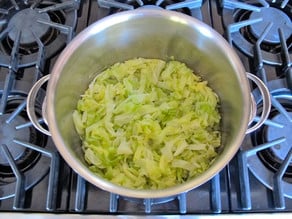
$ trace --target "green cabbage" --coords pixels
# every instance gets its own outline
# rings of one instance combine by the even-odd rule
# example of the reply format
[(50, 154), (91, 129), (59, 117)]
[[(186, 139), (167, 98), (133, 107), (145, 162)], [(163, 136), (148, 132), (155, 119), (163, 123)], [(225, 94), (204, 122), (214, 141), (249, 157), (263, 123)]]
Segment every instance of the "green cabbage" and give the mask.
[(206, 83), (183, 63), (176, 61), (165, 62), (161, 60), (137, 58), (116, 64), (96, 76), (94, 80), (79, 101), (73, 114), (73, 118), (76, 129), (81, 138), (85, 159), (92, 171), (112, 182), (129, 188), (148, 189), (159, 189), (169, 187), (186, 181), (204, 172), (211, 164), (217, 155), (216, 149), (220, 146), (221, 138), (219, 127), (220, 117), (218, 108), (219, 98)]

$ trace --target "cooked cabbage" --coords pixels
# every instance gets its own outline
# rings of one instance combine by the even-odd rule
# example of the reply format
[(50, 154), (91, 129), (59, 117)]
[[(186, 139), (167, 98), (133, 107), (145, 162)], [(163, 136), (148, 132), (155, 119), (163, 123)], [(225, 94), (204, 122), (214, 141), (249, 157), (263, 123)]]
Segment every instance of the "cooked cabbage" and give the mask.
[(125, 187), (139, 189), (161, 189), (179, 184), (201, 174), (210, 166), (217, 155), (217, 150), (221, 142), (221, 136), (219, 128), (220, 118), (219, 107), (219, 98), (205, 82), (183, 63), (174, 60), (167, 62), (157, 59), (136, 58), (122, 63), (117, 63), (98, 75), (96, 77), (79, 101), (73, 114), (73, 118), (76, 129), (82, 141), (82, 147), (85, 159), (88, 163), (90, 169), (95, 173), (114, 183)]

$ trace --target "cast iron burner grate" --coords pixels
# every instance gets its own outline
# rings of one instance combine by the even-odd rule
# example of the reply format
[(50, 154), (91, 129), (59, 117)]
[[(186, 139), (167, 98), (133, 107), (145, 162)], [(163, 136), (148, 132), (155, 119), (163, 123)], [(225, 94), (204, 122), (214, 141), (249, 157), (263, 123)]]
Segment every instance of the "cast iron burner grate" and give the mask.
[[(73, 193), (71, 193), (72, 201), (71, 203), (73, 211), (80, 212), (109, 212), (113, 214), (125, 214), (123, 213), (132, 214), (150, 214), (157, 213), (162, 214), (166, 212), (170, 214), (185, 214), (197, 211), (208, 213), (220, 213), (226, 211), (226, 207), (225, 192), (226, 192), (225, 183), (226, 177), (224, 169), (205, 184), (198, 188), (176, 195), (170, 197), (150, 199), (152, 198), (143, 199), (126, 197), (100, 190), (93, 185), (84, 180), (80, 175), (74, 176), (76, 184), (72, 188)], [(99, 199), (95, 199), (98, 197), (103, 197), (102, 202)]]
[[(56, 149), (49, 138), (41, 133), (33, 127), (27, 116), (26, 107), (26, 102), (27, 92), (20, 88), (28, 88), (47, 72), (45, 67), (55, 54), (60, 52), (63, 47), (72, 39), (77, 20), (77, 12), (80, 2), (79, 0), (71, 0), (67, 1), (63, 0), (49, 1), (32, 0), (20, 1), (5, 0), (0, 2), (0, 60), (1, 76), (4, 80), (0, 84), (0, 177), (1, 181), (0, 188), (1, 192), (0, 196), (0, 200), (5, 200), (9, 203), (12, 197), (13, 203), (13, 209), (23, 210), (28, 203), (36, 201), (31, 196), (29, 190), (36, 186), (46, 186), (45, 190), (46, 198), (45, 208), (49, 211), (56, 210), (58, 201), (58, 191), (60, 158)], [(36, 108), (36, 114), (41, 115), (41, 102), (44, 96), (40, 94)], [(49, 184), (41, 183), (44, 179)], [(30, 81), (26, 81), (29, 77)], [(41, 118), (39, 122), (43, 122)]]
[[(281, 124), (282, 127), (268, 126), (260, 130), (259, 133), (255, 134), (254, 139), (256, 145), (263, 144), (265, 142), (269, 142), (282, 137), (285, 137), (286, 141), (273, 146), (265, 150), (258, 152), (258, 155), (266, 167), (275, 173), (280, 169), (281, 165), (284, 161), (291, 147), (292, 143), (291, 134), (292, 126), (292, 122), (290, 121), (292, 117), (292, 113), (291, 102), (292, 97), (288, 95), (287, 97), (285, 94), (278, 93), (276, 97), (277, 99), (281, 99), (282, 103), (281, 103), (288, 112), (289, 117), (287, 119), (284, 114), (279, 114), (277, 110), (274, 108), (271, 110), (270, 119), (273, 123), (277, 124)], [(292, 161), (288, 165), (286, 170), (284, 174), (284, 177), (290, 178), (290, 183), (292, 183)]]
[[(263, 127), (245, 138), (237, 158), (237, 164), (239, 169), (238, 180), (240, 192), (240, 202), (242, 210), (252, 210), (252, 202), (251, 197), (255, 197), (251, 192), (251, 186), (250, 181), (253, 178), (249, 175), (249, 171), (267, 188), (272, 192), (272, 204), (268, 204), (275, 209), (286, 209), (285, 198), (292, 199), (292, 179), (290, 173), (292, 154), (292, 150), (289, 132), (292, 122), (290, 108), (292, 96), (291, 93), (291, 54), (289, 50), (291, 42), (289, 40), (292, 31), (282, 28), (286, 25), (290, 28), (287, 17), (280, 10), (289, 8), (288, 2), (283, 2), (281, 6), (276, 6), (265, 1), (256, 1), (258, 4), (248, 4), (241, 2), (228, 0), (222, 2), (223, 8), (223, 20), (225, 23), (227, 38), (230, 44), (234, 44), (244, 53), (253, 57), (254, 72), (267, 86), (271, 95), (272, 109), (268, 119)], [(264, 63), (269, 63), (275, 65), (281, 65), (281, 70), (283, 79), (269, 80), (269, 76)], [(269, 17), (268, 20), (265, 14), (262, 18), (262, 11), (272, 13), (279, 13), (283, 20), (275, 24)], [(262, 98), (257, 88), (253, 92), (259, 111), (262, 103)], [(262, 49), (268, 44), (279, 46), (281, 49), (276, 53)], [(249, 31), (255, 40), (248, 41), (244, 38), (244, 34)], [(258, 7), (259, 3), (264, 7)], [(255, 120), (260, 119), (256, 116)]]
[[(285, 209), (285, 197), (292, 199), (292, 178), (291, 174), (292, 158), (292, 145), (290, 133), (292, 121), (291, 106), (292, 95), (290, 89), (286, 88), (286, 81), (283, 79), (278, 79), (267, 83), (272, 99), (272, 105), (273, 105), (270, 116), (266, 123), (266, 125), (256, 132), (251, 135), (252, 144), (243, 144), (240, 152), (238, 156), (238, 165), (242, 174), (239, 175), (240, 179), (241, 199), (243, 209), (251, 209), (250, 188), (248, 169), (250, 170), (257, 179), (265, 186), (273, 191), (274, 209)], [(254, 92), (258, 105), (262, 100), (256, 89)]]
[[(291, 11), (292, 5), (287, 1), (278, 2), (272, 1), (251, 1), (247, 3), (231, 0), (224, 0), (222, 3), (222, 17), (224, 25), (226, 29), (226, 36), (230, 43), (231, 42), (244, 53), (252, 57), (254, 53), (253, 47), (261, 37), (261, 34), (266, 31), (267, 32), (261, 43), (260, 47), (264, 63), (276, 65), (282, 65), (283, 63), (281, 53), (283, 41), (287, 44), (289, 49), (289, 56), (292, 57), (291, 53), (292, 33), (292, 23), (290, 18), (292, 17)], [(279, 35), (281, 31), (282, 36)]]
[(1, 61), (0, 66), (11, 67), (11, 57), (21, 56), (21, 59), (17, 59), (16, 68), (34, 65), (38, 59), (40, 50), (44, 50), (43, 54), (45, 58), (49, 58), (54, 55), (64, 47), (73, 37), (73, 29), (76, 24), (77, 15), (76, 12), (79, 6), (79, 0), (73, 0), (67, 1), (63, 0), (51, 1), (41, 1), (37, 0), (27, 1), (13, 1), (5, 0), (0, 2), (0, 59)]
[(198, 10), (202, 7), (202, 0), (123, 0), (97, 0), (99, 6), (103, 8), (107, 8), (111, 10), (110, 14), (118, 12), (124, 10), (133, 10), (139, 8), (163, 9), (169, 10), (173, 10), (186, 14), (194, 16), (201, 20), (202, 20), (202, 16)]
[[(47, 137), (37, 131), (30, 123), (25, 110), (26, 102), (26, 94), (16, 91), (11, 91), (11, 92), (7, 100), (7, 107), (3, 114), (0, 115), (0, 175), (1, 179), (0, 190), (1, 188), (0, 200), (4, 200), (12, 197), (14, 198), (13, 209), (23, 209), (25, 201), (25, 191), (31, 188), (35, 185), (50, 172), (50, 182), (48, 187), (46, 208), (49, 210), (56, 208), (56, 185), (58, 180), (59, 158), (58, 154), (52, 146), (47, 146)], [(40, 107), (38, 111), (40, 112)]]
[[(23, 141), (29, 142), (35, 144), (39, 144), (42, 148), (46, 143), (46, 137), (40, 133), (32, 127), (24, 125), (22, 124), (27, 124), (29, 121), (26, 111), (23, 110), (23, 106), (25, 103), (25, 97), (21, 97), (18, 95), (13, 95), (15, 96), (8, 99), (8, 104), (6, 110), (4, 114), (0, 116), (0, 144), (3, 145), (9, 146), (10, 153), (21, 172), (27, 171), (29, 169), (38, 161), (40, 156), (37, 152), (29, 150), (15, 143), (13, 139), (23, 139)], [(0, 152), (0, 176), (5, 177), (9, 177), (13, 176), (13, 172), (3, 153)]]
[(35, 66), (33, 81), (34, 84), (42, 75), (44, 71), (44, 67), (46, 60), (59, 51), (72, 39), (77, 17), (77, 10), (79, 7), (79, 0), (62, 1), (51, 2), (34, 0), (30, 1), (20, 1), (18, 2), (6, 0), (0, 2), (0, 66), (8, 69), (5, 79), (3, 91), (0, 101), (0, 116), (4, 113), (8, 96), (14, 85), (17, 79), (21, 74), (23, 69), (29, 66)]

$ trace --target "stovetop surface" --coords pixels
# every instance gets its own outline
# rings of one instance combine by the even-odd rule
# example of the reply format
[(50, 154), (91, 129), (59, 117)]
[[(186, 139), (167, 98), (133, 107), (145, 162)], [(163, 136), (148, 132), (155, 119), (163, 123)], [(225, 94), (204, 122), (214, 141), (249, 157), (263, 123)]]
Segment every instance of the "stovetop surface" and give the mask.
[[(255, 147), (264, 147), (268, 143), (272, 145), (269, 154), (275, 155), (277, 161), (287, 159), (289, 168), (292, 162), (289, 156), (289, 144), (285, 143), (289, 135), (282, 128), (290, 130), (291, 124), (285, 120), (291, 116), (291, 91), (289, 87), (289, 73), (291, 66), (291, 44), (292, 40), (291, 17), (291, 3), (284, 1), (277, 3), (270, 1), (237, 1), (233, 0), (183, 1), (168, 0), (162, 1), (114, 1), (64, 0), (48, 1), (29, 0), (25, 1), (1, 1), (0, 6), (0, 111), (1, 125), (8, 124), (7, 129), (14, 125), (17, 130), (30, 133), (29, 138), (18, 132), (11, 138), (16, 149), (11, 154), (15, 156), (23, 150), (18, 145), (25, 147), (28, 155), (31, 147), (38, 152), (30, 155), (34, 159), (33, 167), (25, 167), (29, 164), (22, 161), (16, 165), (23, 165), (23, 172), (30, 172), (25, 178), (23, 185), (18, 185), (13, 168), (7, 168), (7, 161), (0, 159), (0, 212), (8, 212), (61, 213), (105, 215), (168, 215), (215, 214), (219, 215), (245, 213), (282, 212), (292, 212), (292, 179), (290, 173), (284, 174), (284, 188), (280, 186), (283, 195), (275, 195), (274, 175), (280, 167), (277, 162), (269, 166), (261, 150), (253, 153)], [(164, 9), (175, 10), (192, 16), (211, 26), (230, 42), (242, 61), (247, 71), (258, 75), (268, 86), (273, 98), (272, 114), (262, 129), (246, 137), (239, 152), (225, 169), (208, 182), (198, 188), (172, 198), (152, 200), (139, 200), (120, 197), (97, 188), (78, 176), (63, 160), (58, 154), (50, 137), (43, 137), (29, 123), (28, 117), (19, 113), (13, 118), (13, 112), (25, 111), (25, 100), (28, 92), (37, 79), (49, 73), (60, 52), (73, 37), (94, 22), (110, 14), (155, 4)], [(20, 26), (20, 33), (31, 35), (15, 21), (15, 15), (21, 18), (38, 19), (40, 23), (45, 24), (45, 31), (41, 26), (32, 34), (36, 42), (32, 43), (26, 38), (20, 38), (17, 31), (10, 32), (9, 26)], [(273, 8), (267, 12), (279, 15), (285, 22), (269, 24), (274, 20), (267, 17), (258, 19), (259, 12)], [(21, 8), (28, 12), (36, 7), (48, 16), (32, 15), (31, 11), (28, 17), (23, 13), (17, 13)], [(259, 50), (255, 45), (262, 34), (266, 34)], [(10, 144), (0, 139), (3, 154)], [(256, 88), (253, 92), (260, 108), (261, 101)], [(276, 30), (277, 36), (270, 36), (266, 28)], [(32, 44), (39, 49), (29, 49), (27, 44)], [(268, 177), (261, 178), (261, 172), (267, 172)], [(44, 163), (47, 167), (37, 167), (38, 162)], [(49, 34), (44, 37), (39, 37), (44, 31)], [(14, 192), (20, 193), (20, 198), (15, 198)], [(6, 123), (10, 117), (15, 123)], [(258, 25), (262, 20), (266, 21), (262, 26)], [(38, 110), (41, 111), (41, 103), (38, 103)], [(247, 172), (248, 180), (242, 174)], [(53, 22), (48, 24), (49, 17)], [(14, 119), (20, 115), (22, 119)], [(246, 21), (250, 16), (252, 21)], [(15, 73), (15, 77), (8, 77)], [(40, 98), (44, 98), (44, 92)]]

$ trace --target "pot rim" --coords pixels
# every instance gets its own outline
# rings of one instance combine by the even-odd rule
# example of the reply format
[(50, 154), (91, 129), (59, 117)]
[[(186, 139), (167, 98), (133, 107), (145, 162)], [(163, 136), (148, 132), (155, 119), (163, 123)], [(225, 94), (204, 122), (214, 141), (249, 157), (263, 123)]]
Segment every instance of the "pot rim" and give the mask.
[[(55, 145), (62, 156), (72, 169), (86, 180), (96, 186), (104, 190), (127, 197), (142, 198), (160, 198), (169, 197), (183, 193), (195, 188), (206, 182), (222, 170), (234, 156), (238, 150), (244, 138), (248, 125), (250, 110), (250, 90), (244, 68), (239, 58), (224, 38), (209, 26), (187, 15), (174, 11), (151, 9), (137, 9), (133, 10), (121, 12), (106, 17), (92, 24), (76, 36), (61, 53), (54, 66), (48, 84), (47, 93), (47, 114), (48, 126)], [(162, 17), (166, 16), (177, 22), (181, 22), (188, 25), (200, 28), (200, 32), (208, 37), (218, 41), (218, 45), (223, 50), (233, 66), (239, 72), (238, 76), (246, 93), (243, 94), (244, 107), (243, 118), (244, 124), (242, 124), (237, 137), (233, 142), (234, 146), (223, 152), (219, 159), (216, 159), (212, 165), (201, 175), (184, 183), (166, 189), (148, 190), (129, 189), (112, 183), (98, 176), (89, 170), (87, 166), (73, 156), (73, 150), (65, 145), (58, 128), (54, 109), (55, 97), (54, 93), (60, 77), (60, 73), (73, 52), (85, 41), (91, 36), (115, 24), (121, 23), (131, 19), (142, 18), (146, 16), (151, 16)]]

